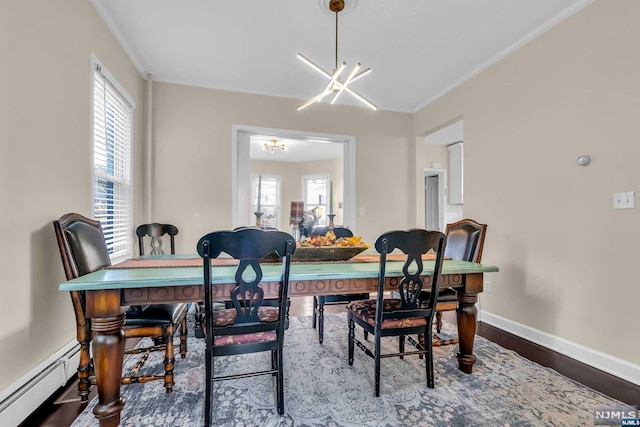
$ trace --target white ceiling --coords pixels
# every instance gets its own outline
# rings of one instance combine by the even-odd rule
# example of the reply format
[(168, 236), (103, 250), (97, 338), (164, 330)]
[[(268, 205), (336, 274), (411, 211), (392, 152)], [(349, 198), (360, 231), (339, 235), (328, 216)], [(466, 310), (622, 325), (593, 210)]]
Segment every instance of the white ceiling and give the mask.
[[(299, 99), (301, 103), (324, 90), (327, 79), (295, 57), (300, 52), (330, 72), (335, 66), (335, 14), (328, 10), (328, 0), (92, 0), (98, 11), (143, 75), (151, 73), (155, 81), (167, 82)], [(374, 71), (353, 83), (353, 87), (383, 110), (414, 112), (588, 4), (593, 0), (346, 0), (345, 10), (339, 14), (339, 62), (347, 61), (347, 72), (357, 60)], [(360, 102), (345, 92), (338, 100), (338, 104), (361, 106)]]

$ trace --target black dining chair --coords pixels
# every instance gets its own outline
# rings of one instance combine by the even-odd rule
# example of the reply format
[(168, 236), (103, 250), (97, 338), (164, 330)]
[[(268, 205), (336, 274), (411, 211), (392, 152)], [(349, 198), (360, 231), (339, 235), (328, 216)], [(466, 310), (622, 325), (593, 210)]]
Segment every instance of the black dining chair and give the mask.
[[(393, 231), (382, 234), (375, 242), (375, 248), (380, 255), (377, 298), (350, 302), (347, 306), (348, 332), (348, 360), (350, 367), (354, 362), (354, 348), (356, 344), (365, 354), (374, 359), (375, 397), (380, 396), (380, 371), (382, 358), (395, 357), (402, 359), (407, 355), (423, 355), (425, 358), (427, 386), (434, 389), (434, 380), (432, 340), (427, 338), (424, 345), (409, 335), (414, 334), (422, 334), (426, 337), (432, 337), (429, 333), (435, 312), (435, 306), (438, 294), (443, 256), (446, 246), (446, 238), (443, 233), (436, 231), (428, 231), (421, 229), (412, 229), (405, 231)], [(402, 268), (403, 275), (397, 285), (398, 298), (384, 298), (387, 285), (385, 276), (387, 255), (396, 249), (407, 255)], [(382, 354), (381, 340), (387, 337), (398, 337), (398, 352)], [(355, 338), (355, 325), (374, 335), (373, 349)], [(433, 298), (423, 306), (417, 299), (424, 285), (429, 287)], [(430, 269), (426, 271), (422, 256), (431, 250), (435, 252), (436, 260), (427, 262)], [(412, 351), (405, 351), (405, 340), (416, 348)]]
[[(319, 343), (322, 344), (324, 335), (324, 305), (333, 305), (346, 304), (349, 302), (357, 300), (368, 299), (370, 294), (366, 293), (362, 293), (360, 294), (346, 294), (322, 296), (313, 296), (313, 311), (312, 326), (315, 330), (317, 325)], [(328, 227), (317, 227), (311, 231), (311, 236), (324, 236), (330, 229), (334, 233), (336, 238), (349, 237), (353, 237), (353, 232), (349, 229), (342, 227), (335, 227), (331, 229)], [(365, 330), (365, 340), (367, 336)]]
[[(164, 246), (168, 237), (170, 248), (170, 254), (174, 255), (176, 253), (175, 246), (175, 238), (179, 231), (177, 227), (171, 224), (156, 223), (142, 224), (136, 228), (136, 234), (138, 238), (139, 253), (140, 257), (145, 255), (145, 246), (150, 249), (149, 255), (165, 255)], [(195, 338), (204, 338), (204, 331), (202, 326), (202, 322), (204, 318), (204, 302), (194, 302), (195, 311), (194, 334)], [(147, 245), (144, 244), (147, 240)]]
[(175, 237), (178, 233), (178, 228), (170, 224), (150, 223), (148, 224), (142, 224), (136, 228), (136, 234), (138, 238), (139, 248), (139, 255), (145, 255), (145, 238), (149, 241), (150, 255), (165, 255), (163, 236), (169, 236), (170, 246), (170, 253), (175, 255)]
[[(274, 230), (263, 230), (255, 228), (242, 228), (231, 231), (216, 231), (203, 236), (197, 244), (197, 252), (203, 258), (205, 303), (205, 340), (206, 344), (205, 359), (206, 386), (205, 391), (205, 426), (211, 426), (213, 400), (212, 391), (214, 381), (261, 375), (271, 375), (275, 377), (277, 410), (280, 415), (284, 414), (284, 387), (283, 354), (284, 332), (288, 327), (288, 300), (290, 261), (296, 247), (295, 239), (285, 232)], [(222, 295), (221, 299), (230, 301), (233, 308), (213, 310), (213, 295), (222, 292), (212, 282), (211, 259), (219, 257), (223, 252), (240, 261), (235, 274), (235, 282), (228, 293)], [(269, 368), (261, 369), (252, 365), (245, 366), (242, 373), (215, 376), (213, 358), (233, 355), (266, 351), (271, 352), (271, 362)], [(282, 258), (277, 283), (266, 284), (270, 286), (278, 286), (278, 306), (263, 305), (264, 290), (261, 281), (263, 277), (262, 258), (275, 251)]]
[[(144, 354), (136, 368), (130, 373), (122, 376), (121, 384), (143, 383), (154, 380), (163, 380), (167, 393), (171, 393), (174, 385), (173, 374), (175, 360), (173, 340), (176, 326), (180, 324), (180, 356), (185, 359), (187, 348), (187, 304), (178, 303), (150, 305), (132, 308), (125, 313), (125, 322), (123, 328), (125, 338), (137, 338), (150, 337), (155, 342), (153, 346), (126, 350), (125, 354)], [(74, 212), (64, 215), (53, 223), (67, 281), (110, 266), (111, 262), (100, 222), (85, 217)], [(85, 305), (85, 291), (70, 291), (71, 298), (75, 314), (77, 339), (80, 344), (80, 358), (77, 370), (78, 380), (78, 394), (82, 403), (87, 403), (91, 384), (95, 384), (95, 377), (91, 376), (92, 364), (90, 347), (92, 338), (91, 319), (86, 316)], [(151, 351), (164, 351), (164, 373), (160, 375), (137, 375)]]

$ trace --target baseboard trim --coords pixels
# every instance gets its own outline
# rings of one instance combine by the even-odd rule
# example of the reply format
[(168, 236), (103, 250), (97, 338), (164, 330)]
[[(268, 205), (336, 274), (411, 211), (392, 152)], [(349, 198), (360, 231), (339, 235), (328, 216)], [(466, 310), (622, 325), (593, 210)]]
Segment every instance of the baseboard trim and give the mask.
[(61, 387), (65, 386), (69, 379), (75, 375), (79, 361), (79, 343), (74, 339), (65, 345), (22, 377), (0, 392), (0, 426), (18, 425), (22, 422)]
[(486, 311), (480, 313), (481, 321), (510, 333), (559, 353), (620, 378), (633, 384), (640, 385), (640, 366), (627, 361), (547, 333), (513, 321)]

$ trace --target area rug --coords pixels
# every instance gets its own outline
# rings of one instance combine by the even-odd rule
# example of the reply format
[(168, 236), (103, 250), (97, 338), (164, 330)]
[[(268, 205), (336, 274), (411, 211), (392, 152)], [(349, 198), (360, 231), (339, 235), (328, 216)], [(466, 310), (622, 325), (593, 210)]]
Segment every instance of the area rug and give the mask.
[[(311, 328), (311, 317), (292, 317), (285, 341), (285, 415), (278, 416), (275, 403), (275, 380), (270, 375), (214, 383), (214, 424), (220, 426), (451, 426), (578, 426), (593, 425), (594, 408), (605, 406), (628, 406), (528, 360), (481, 337), (476, 337), (474, 349), (478, 359), (471, 376), (458, 371), (455, 355), (458, 345), (434, 347), (435, 389), (427, 388), (423, 361), (416, 356), (382, 359), (381, 397), (374, 398), (373, 360), (356, 348), (354, 365), (349, 367), (347, 359), (347, 327), (346, 314), (326, 314), (324, 344), (318, 345), (317, 331)], [(174, 392), (166, 395), (161, 381), (123, 386), (122, 395), (126, 400), (120, 425), (133, 427), (152, 426), (200, 427), (203, 423), (204, 399), (204, 340), (189, 337), (188, 358), (176, 360)], [(235, 372), (256, 365), (269, 366), (269, 354), (216, 358), (215, 369), (218, 374)], [(95, 398), (75, 421), (73, 427), (98, 426), (92, 414)], [(147, 361), (144, 370), (161, 369), (162, 355), (157, 352)], [(443, 329), (444, 334), (453, 334), (456, 327), (446, 322)], [(386, 349), (397, 349), (397, 341), (390, 339), (384, 345)], [(127, 360), (125, 366), (136, 362)]]

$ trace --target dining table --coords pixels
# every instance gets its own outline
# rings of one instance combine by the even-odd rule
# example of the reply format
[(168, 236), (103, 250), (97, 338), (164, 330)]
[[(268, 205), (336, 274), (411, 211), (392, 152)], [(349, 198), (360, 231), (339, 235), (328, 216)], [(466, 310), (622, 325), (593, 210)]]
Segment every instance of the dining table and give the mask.
[[(60, 284), (59, 291), (84, 291), (86, 300), (86, 316), (91, 319), (93, 337), (92, 344), (98, 395), (98, 401), (93, 411), (101, 427), (118, 426), (125, 403), (120, 394), (120, 377), (122, 369), (125, 338), (122, 330), (127, 306), (181, 302), (204, 301), (203, 260), (196, 255), (158, 255), (133, 258)], [(294, 297), (374, 292), (378, 290), (379, 264), (377, 255), (364, 253), (345, 261), (320, 262), (306, 261), (291, 261), (289, 296)], [(439, 287), (454, 287), (458, 292), (456, 316), (460, 350), (456, 354), (459, 369), (471, 375), (476, 359), (473, 349), (477, 317), (476, 301), (483, 288), (484, 274), (500, 271), (496, 266), (446, 259), (443, 263)], [(234, 276), (236, 271), (235, 260), (228, 258), (217, 258), (212, 266), (213, 300), (226, 301), (235, 285)], [(277, 296), (283, 266), (277, 263), (268, 263), (261, 266), (263, 270), (262, 285), (265, 298)], [(394, 291), (398, 286), (404, 263), (398, 258), (387, 259), (385, 274), (385, 290)], [(424, 260), (424, 271), (433, 271), (433, 260)], [(424, 275), (425, 286), (429, 286), (431, 277)]]

